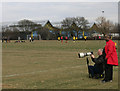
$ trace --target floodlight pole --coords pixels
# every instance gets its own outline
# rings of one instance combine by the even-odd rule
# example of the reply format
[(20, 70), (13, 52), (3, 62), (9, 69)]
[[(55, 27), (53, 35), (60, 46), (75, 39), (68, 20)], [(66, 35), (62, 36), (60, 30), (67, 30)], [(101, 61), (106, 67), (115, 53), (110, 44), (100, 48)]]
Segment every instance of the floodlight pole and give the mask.
[(103, 24), (104, 12), (104, 11), (102, 11), (102, 22)]
[(103, 31), (105, 31), (105, 28), (103, 24), (104, 14), (104, 10), (102, 10), (102, 23)]

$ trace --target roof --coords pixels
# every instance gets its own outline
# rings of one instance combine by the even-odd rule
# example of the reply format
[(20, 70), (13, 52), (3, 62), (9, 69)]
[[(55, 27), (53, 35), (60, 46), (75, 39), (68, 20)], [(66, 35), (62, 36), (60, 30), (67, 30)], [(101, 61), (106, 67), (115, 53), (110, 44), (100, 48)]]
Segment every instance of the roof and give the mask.
[(98, 28), (98, 27), (95, 22), (90, 28), (90, 30), (94, 30), (92, 29), (97, 30)]

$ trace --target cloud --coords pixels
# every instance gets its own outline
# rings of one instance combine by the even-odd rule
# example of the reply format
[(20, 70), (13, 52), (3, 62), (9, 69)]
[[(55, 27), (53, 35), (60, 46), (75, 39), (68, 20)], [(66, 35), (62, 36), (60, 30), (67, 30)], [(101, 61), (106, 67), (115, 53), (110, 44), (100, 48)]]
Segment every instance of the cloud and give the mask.
[(105, 11), (104, 16), (111, 19), (111, 20), (115, 22), (117, 19), (118, 18), (114, 18), (118, 15), (117, 10), (117, 3), (111, 2), (112, 3), (104, 2), (72, 2), (73, 3), (67, 2), (38, 2), (40, 3), (32, 2), (16, 2), (18, 3), (12, 2), (3, 3), (3, 8), (2, 6), (3, 14), (3, 21), (17, 21), (21, 19), (28, 18), (26, 19), (39, 20), (44, 20), (42, 19), (48, 20), (48, 19), (52, 21), (58, 21), (63, 19), (67, 17), (83, 16), (91, 21), (95, 21), (94, 19), (100, 16), (102, 16), (102, 12), (100, 11), (104, 10)]

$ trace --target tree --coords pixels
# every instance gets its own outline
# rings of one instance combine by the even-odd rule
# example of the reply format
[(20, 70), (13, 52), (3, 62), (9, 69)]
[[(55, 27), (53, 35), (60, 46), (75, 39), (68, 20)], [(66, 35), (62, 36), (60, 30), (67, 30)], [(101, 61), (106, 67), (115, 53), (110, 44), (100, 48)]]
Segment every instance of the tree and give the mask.
[(24, 20), (19, 21), (18, 24), (19, 29), (23, 31), (31, 31), (37, 28), (37, 27), (41, 27), (41, 25), (39, 24), (37, 24), (29, 20), (24, 19)]
[(110, 32), (110, 30), (112, 30), (114, 26), (114, 24), (109, 20), (108, 20), (104, 17), (99, 17), (96, 19), (98, 28), (99, 28), (98, 31), (99, 32), (105, 35), (105, 34)]
[(71, 24), (71, 29), (74, 30), (76, 30), (77, 34), (77, 38), (78, 36), (79, 27), (76, 25), (77, 24), (73, 22), (72, 26)]
[(20, 32), (16, 27), (2, 27), (2, 35), (3, 39), (5, 37), (8, 39), (18, 39), (18, 35), (19, 37), (20, 35), (19, 31)]
[(74, 22), (73, 18), (68, 17), (66, 18), (61, 22), (62, 24), (62, 30), (66, 32), (66, 34), (67, 36), (69, 31), (70, 32), (72, 36), (73, 34), (74, 36), (73, 30), (71, 28), (72, 23)]
[(2, 37), (5, 38), (10, 38), (11, 36), (12, 31), (11, 31), (9, 27), (6, 27), (2, 26)]
[(87, 31), (88, 29), (88, 25), (86, 24), (89, 24), (88, 20), (87, 20), (83, 17), (76, 17), (74, 23), (75, 21), (75, 23), (78, 27), (76, 31), (77, 31), (77, 36), (78, 38), (78, 34), (79, 30), (83, 31)]
[(87, 20), (83, 17), (76, 17), (74, 22), (75, 22), (77, 26), (81, 28), (82, 30), (86, 30), (88, 28), (87, 24), (89, 24), (88, 20)]
[(119, 24), (115, 23), (114, 26), (110, 32), (115, 33), (119, 33), (119, 29), (117, 28), (119, 28)]
[(87, 20), (83, 17), (72, 17), (70, 18), (66, 18), (61, 22), (62, 24), (63, 29), (67, 28), (69, 30), (73, 31), (73, 29), (76, 30), (77, 34), (77, 38), (78, 36), (78, 34), (79, 30), (84, 31), (86, 31), (88, 28), (87, 24), (89, 24), (88, 20)]
[(41, 28), (43, 29), (39, 31), (39, 35), (40, 34), (42, 39), (45, 40), (53, 39), (52, 38), (53, 36), (51, 32), (49, 32), (49, 29), (45, 28)]

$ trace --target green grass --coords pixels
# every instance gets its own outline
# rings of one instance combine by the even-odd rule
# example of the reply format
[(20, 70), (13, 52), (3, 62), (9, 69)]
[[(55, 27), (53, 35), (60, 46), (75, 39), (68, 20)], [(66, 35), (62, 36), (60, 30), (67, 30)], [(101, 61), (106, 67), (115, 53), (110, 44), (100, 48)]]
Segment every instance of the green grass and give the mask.
[[(61, 44), (61, 42), (54, 40), (50, 40), (48, 41), (35, 41), (31, 43), (27, 40), (26, 43), (13, 43), (15, 42), (7, 43), (3, 43), (2, 46), (2, 66), (3, 70), (2, 74), (3, 84), (3, 88), (12, 89), (118, 89), (118, 67), (114, 67), (113, 81), (112, 83), (108, 83), (102, 84), (100, 81), (103, 79), (92, 79), (88, 78), (88, 72), (86, 62), (86, 58), (78, 58), (77, 52), (86, 52), (93, 51), (96, 57), (97, 57), (97, 51), (99, 48), (103, 48), (105, 45), (105, 41), (101, 40), (102, 41), (90, 41), (92, 40), (86, 41), (76, 41), (78, 42), (69, 41), (66, 43)], [(93, 62), (89, 61), (91, 62), (89, 63), (93, 65)]]

